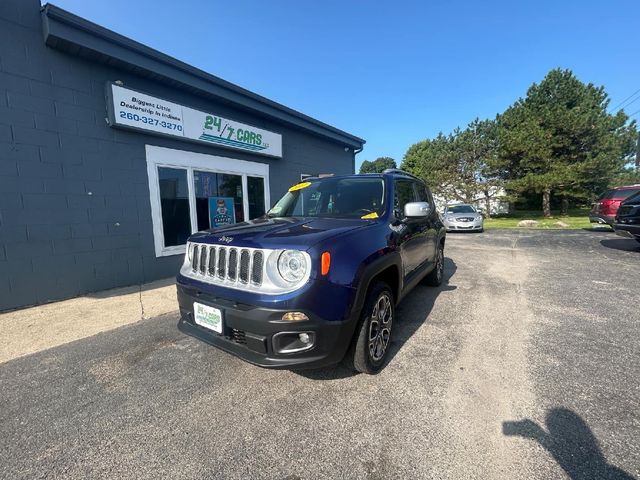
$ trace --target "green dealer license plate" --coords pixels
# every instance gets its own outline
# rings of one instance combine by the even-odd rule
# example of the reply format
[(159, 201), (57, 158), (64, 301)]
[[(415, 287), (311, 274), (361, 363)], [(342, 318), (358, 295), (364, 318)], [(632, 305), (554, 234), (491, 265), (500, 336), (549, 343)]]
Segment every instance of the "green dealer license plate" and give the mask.
[(221, 334), (222, 332), (222, 313), (220, 309), (194, 302), (194, 319), (197, 324)]

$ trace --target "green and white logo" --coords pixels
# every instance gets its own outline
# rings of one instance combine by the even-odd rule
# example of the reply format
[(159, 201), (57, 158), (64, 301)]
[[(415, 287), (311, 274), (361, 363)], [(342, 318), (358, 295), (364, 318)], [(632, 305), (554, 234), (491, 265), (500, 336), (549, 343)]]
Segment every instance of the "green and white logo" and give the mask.
[(260, 130), (255, 129), (245, 125), (242, 126), (216, 116), (210, 115), (206, 115), (203, 127), (203, 131), (199, 138), (204, 141), (242, 148), (255, 151), (261, 151), (269, 148), (269, 144), (264, 142)]

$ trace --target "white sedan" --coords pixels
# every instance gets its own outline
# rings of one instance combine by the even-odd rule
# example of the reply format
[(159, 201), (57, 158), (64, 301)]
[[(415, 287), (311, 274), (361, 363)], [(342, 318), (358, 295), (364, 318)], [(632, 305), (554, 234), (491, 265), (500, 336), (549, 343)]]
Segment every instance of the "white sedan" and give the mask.
[(443, 216), (443, 222), (447, 231), (474, 231), (483, 232), (483, 217), (472, 205), (464, 204), (457, 204), (455, 205), (450, 205), (445, 208)]

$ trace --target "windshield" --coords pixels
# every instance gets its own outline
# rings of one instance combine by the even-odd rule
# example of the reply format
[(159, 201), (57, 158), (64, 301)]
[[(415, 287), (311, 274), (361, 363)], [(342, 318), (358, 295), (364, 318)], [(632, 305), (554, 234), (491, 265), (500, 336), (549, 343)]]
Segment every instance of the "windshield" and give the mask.
[(268, 213), (268, 217), (326, 217), (349, 218), (376, 218), (384, 212), (384, 183), (382, 178), (325, 178), (321, 180), (300, 183), (290, 188), (288, 192), (282, 197)]
[(447, 207), (447, 209), (446, 213), (451, 213), (455, 214), (460, 213), (475, 213), (476, 211), (472, 206), (468, 205), (454, 205), (456, 206), (451, 206)]

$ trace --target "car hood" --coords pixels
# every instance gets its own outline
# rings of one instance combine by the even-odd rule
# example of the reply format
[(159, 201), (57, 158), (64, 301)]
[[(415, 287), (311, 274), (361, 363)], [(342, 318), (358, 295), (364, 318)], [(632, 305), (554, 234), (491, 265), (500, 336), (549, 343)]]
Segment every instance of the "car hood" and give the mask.
[(191, 241), (203, 243), (241, 246), (240, 247), (282, 249), (291, 248), (305, 250), (319, 242), (343, 233), (366, 227), (376, 222), (359, 219), (311, 218), (307, 217), (263, 218), (258, 219), (195, 233), (190, 237)]

